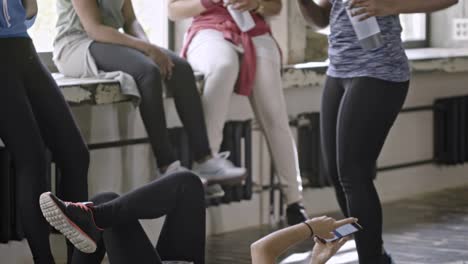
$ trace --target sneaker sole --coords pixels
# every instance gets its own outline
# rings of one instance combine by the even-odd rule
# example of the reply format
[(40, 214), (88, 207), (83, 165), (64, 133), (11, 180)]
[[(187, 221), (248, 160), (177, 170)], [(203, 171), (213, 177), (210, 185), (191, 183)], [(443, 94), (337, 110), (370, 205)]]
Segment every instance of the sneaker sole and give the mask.
[(218, 184), (223, 186), (238, 185), (243, 183), (247, 177), (247, 170), (244, 174), (236, 176), (228, 176), (230, 177), (222, 176), (208, 176), (204, 177), (207, 182), (208, 185)]
[(76, 248), (82, 252), (87, 253), (94, 253), (97, 248), (96, 242), (92, 239), (72, 221), (66, 216), (60, 208), (50, 196), (50, 193), (43, 193), (40, 197), (40, 206), (43, 214), (45, 218), (52, 226), (66, 237)]
[(231, 178), (227, 179), (222, 177), (218, 178), (208, 178), (207, 180), (207, 184), (210, 185), (217, 184), (225, 186), (238, 185), (243, 183), (247, 177), (245, 176), (240, 176), (242, 177)]
[[(209, 185), (205, 190), (205, 199), (208, 200), (213, 199), (217, 199), (221, 198), (225, 196), (225, 193), (223, 189), (221, 189), (217, 192), (208, 193), (206, 192), (210, 190), (207, 188), (211, 188)], [(213, 186), (215, 185), (210, 185)]]
[(217, 199), (223, 198), (225, 195), (225, 193), (224, 192), (220, 193), (222, 192), (214, 194), (206, 195), (205, 194), (205, 198), (206, 200)]

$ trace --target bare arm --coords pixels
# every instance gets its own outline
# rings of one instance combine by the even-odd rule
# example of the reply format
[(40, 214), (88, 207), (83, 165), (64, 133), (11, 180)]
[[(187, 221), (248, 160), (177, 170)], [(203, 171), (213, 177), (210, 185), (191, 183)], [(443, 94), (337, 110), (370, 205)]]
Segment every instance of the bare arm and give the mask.
[(72, 0), (73, 5), (87, 34), (92, 39), (98, 42), (121, 45), (138, 50), (144, 53), (158, 65), (162, 76), (165, 78), (171, 78), (172, 73), (172, 69), (174, 65), (171, 59), (158, 47), (149, 43), (146, 35), (135, 17), (131, 3), (131, 0), (125, 0), (122, 12), (125, 19), (124, 29), (127, 34), (123, 34), (116, 29), (105, 25), (101, 21), (99, 8), (94, 0)]
[[(304, 224), (299, 224), (275, 232), (259, 240), (251, 245), (251, 255), (253, 264), (271, 264), (275, 263), (277, 257), (278, 257), (289, 248), (297, 243), (303, 241), (311, 236), (311, 233), (308, 227)], [(312, 228), (315, 234), (324, 238), (331, 238), (334, 236), (330, 233), (336, 228), (345, 224), (356, 222), (356, 219), (350, 218), (338, 221), (328, 217), (323, 217), (319, 218), (316, 218), (306, 221)], [(317, 262), (312, 263), (323, 263), (319, 261)]]
[(37, 15), (38, 9), (37, 1), (35, 0), (23, 0), (23, 6), (25, 7), (26, 11), (26, 18), (29, 19), (30, 19)]
[(311, 0), (297, 0), (298, 5), (302, 15), (306, 22), (310, 25), (314, 27), (323, 28), (327, 27), (329, 25), (330, 13), (332, 5), (328, 0), (319, 0), (318, 4)]
[(426, 13), (438, 11), (449, 7), (458, 3), (458, 0), (414, 0), (410, 1), (404, 0), (397, 0), (398, 4), (396, 5), (398, 6), (397, 10), (397, 14), (402, 13)]
[(130, 0), (126, 0), (124, 3), (122, 10), (123, 15), (124, 19), (124, 27), (123, 25), (124, 32), (134, 37), (149, 43), (149, 40), (141, 25), (137, 19), (131, 2)]
[[(173, 20), (177, 20), (194, 17), (200, 14), (206, 10), (206, 9), (201, 2), (201, 0), (169, 0), (168, 8), (169, 12), (169, 17)], [(252, 11), (257, 9), (261, 4), (262, 8), (262, 15), (267, 16), (273, 16), (279, 14), (282, 8), (282, 4), (281, 0), (229, 0), (227, 4), (232, 4), (235, 9), (242, 11)], [(215, 4), (220, 2), (223, 0), (211, 0)]]
[[(147, 53), (149, 48), (149, 43), (136, 37), (120, 33), (118, 30), (103, 24), (100, 17), (99, 7), (94, 0), (72, 0), (73, 5), (88, 36), (92, 39), (99, 42), (122, 45), (142, 51), (142, 52)], [(126, 0), (125, 6), (127, 5), (130, 0)]]
[[(194, 17), (200, 14), (206, 10), (206, 9), (202, 4), (200, 0), (169, 0), (168, 3), (168, 10), (169, 18), (174, 21), (189, 18)], [(219, 0), (218, 1), (215, 2), (219, 2)]]
[(373, 16), (381, 16), (396, 15), (404, 13), (426, 13), (438, 11), (449, 7), (458, 3), (458, 0), (410, 0), (412, 1), (404, 0), (351, 0), (351, 8), (358, 8), (360, 9), (352, 14), (356, 15), (366, 14), (360, 19), (363, 20)]
[(278, 15), (281, 11), (282, 7), (282, 3), (281, 0), (230, 0), (227, 4), (232, 4), (234, 8), (240, 11), (252, 11), (257, 10), (262, 15), (266, 17)]
[(267, 0), (263, 2), (264, 8), (263, 16), (273, 16), (277, 15), (281, 12), (282, 8), (282, 4), (281, 0)]
[(299, 224), (275, 232), (259, 240), (251, 245), (252, 264), (271, 264), (275, 263), (277, 257), (279, 256), (290, 247), (297, 243), (305, 240), (310, 237), (310, 230), (303, 224)]

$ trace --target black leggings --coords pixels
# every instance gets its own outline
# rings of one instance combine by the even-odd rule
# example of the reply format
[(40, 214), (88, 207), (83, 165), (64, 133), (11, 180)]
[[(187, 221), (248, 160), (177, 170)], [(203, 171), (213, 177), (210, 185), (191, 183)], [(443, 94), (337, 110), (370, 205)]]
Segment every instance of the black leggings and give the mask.
[(73, 201), (87, 200), (87, 174), (89, 162), (89, 154), (87, 148), (65, 100), (51, 75), (41, 63), (29, 38), (0, 39), (0, 136), (13, 158), (16, 173), (17, 199), (23, 228), (34, 258), (35, 263), (53, 263), (49, 242), (49, 226), (42, 215), (38, 200), (40, 194), (46, 190), (46, 176), (47, 168), (46, 148), (50, 150), (56, 163), (61, 170), (63, 176), (59, 187), (61, 199)]
[[(75, 249), (72, 264), (100, 264), (107, 250), (110, 263), (115, 264), (125, 264), (137, 262), (143, 264), (159, 264), (166, 260), (186, 261), (203, 264), (205, 256), (205, 211), (204, 190), (200, 179), (195, 175), (189, 172), (181, 172), (162, 178), (120, 197), (113, 193), (100, 194), (91, 200), (96, 204), (95, 213), (95, 220), (98, 226), (105, 228), (102, 240), (98, 242), (98, 250), (92, 254), (84, 254)], [(154, 219), (167, 215), (155, 250), (137, 219)]]
[[(163, 104), (163, 81), (157, 64), (144, 54), (134, 49), (118, 45), (95, 42), (90, 46), (90, 51), (99, 69), (105, 71), (122, 71), (131, 75), (135, 80), (141, 95), (140, 112), (152, 146), (153, 151), (157, 159), (158, 167), (166, 167), (177, 159), (170, 143)], [(170, 56), (174, 63), (172, 78), (166, 81), (167, 88), (172, 92), (174, 98), (177, 111), (188, 135), (189, 143), (193, 152), (195, 160), (202, 160), (211, 154), (207, 136), (206, 127), (200, 96), (197, 89), (193, 71), (191, 67), (187, 62), (170, 51), (165, 50), (166, 54)]]
[(373, 182), (376, 171), (376, 162), (389, 131), (402, 107), (408, 91), (409, 82), (395, 83), (367, 77), (346, 79), (328, 77), (322, 99), (321, 122), (322, 145), (326, 169), (335, 186), (337, 198), (342, 211), (345, 215), (358, 218), (364, 230), (356, 235), (357, 248), (361, 264), (378, 264), (383, 251), (382, 228), (382, 211), (380, 201)]

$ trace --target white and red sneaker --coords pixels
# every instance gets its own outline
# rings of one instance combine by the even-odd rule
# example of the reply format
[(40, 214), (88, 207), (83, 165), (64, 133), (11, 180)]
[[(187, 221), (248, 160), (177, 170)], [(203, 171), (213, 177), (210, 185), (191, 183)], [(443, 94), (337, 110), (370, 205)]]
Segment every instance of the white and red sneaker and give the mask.
[(43, 214), (47, 221), (56, 229), (60, 232), (79, 250), (85, 253), (92, 253), (96, 251), (97, 246), (97, 242), (100, 238), (102, 231), (104, 231), (95, 224), (93, 212), (93, 205), (91, 202), (83, 203), (78, 203), (64, 202), (51, 193), (47, 192), (40, 195), (40, 206)]

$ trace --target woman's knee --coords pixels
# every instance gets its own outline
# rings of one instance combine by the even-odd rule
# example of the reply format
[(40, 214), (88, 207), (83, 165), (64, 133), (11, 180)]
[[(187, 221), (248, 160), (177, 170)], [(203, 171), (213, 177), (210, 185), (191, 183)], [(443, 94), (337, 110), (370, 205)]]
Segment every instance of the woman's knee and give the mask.
[(156, 64), (152, 63), (144, 63), (142, 62), (141, 68), (139, 72), (139, 76), (136, 77), (137, 84), (139, 85), (140, 91), (144, 93), (148, 88), (151, 91), (158, 90), (162, 90), (162, 80), (161, 73), (159, 68)]
[(186, 78), (188, 77), (193, 78), (194, 74), (193, 68), (192, 67), (189, 63), (189, 62), (181, 58), (178, 58), (174, 60), (173, 61), (175, 65), (173, 69), (173, 76), (180, 75), (180, 77)]
[(182, 188), (184, 192), (188, 191), (193, 192), (204, 194), (204, 189), (203, 184), (200, 178), (200, 177), (193, 173), (188, 171), (184, 172), (182, 172), (173, 174), (172, 177), (175, 177), (180, 184), (180, 186), (184, 186)]
[(105, 193), (100, 193), (92, 197), (90, 200), (96, 205), (102, 204), (113, 200), (119, 197), (120, 196), (116, 193), (112, 192), (103, 192)]
[(340, 160), (339, 169), (339, 180), (345, 191), (362, 190), (373, 186), (373, 179), (376, 172), (376, 167), (375, 163), (364, 162), (360, 162), (355, 160), (352, 161)]

